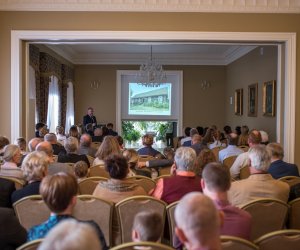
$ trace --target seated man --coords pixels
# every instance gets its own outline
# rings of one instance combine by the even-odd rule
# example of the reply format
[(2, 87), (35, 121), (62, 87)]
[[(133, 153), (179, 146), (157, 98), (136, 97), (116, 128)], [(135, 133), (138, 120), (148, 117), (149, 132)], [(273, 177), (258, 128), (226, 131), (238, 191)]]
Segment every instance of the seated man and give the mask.
[[(49, 219), (45, 222), (39, 225), (33, 227), (28, 231), (28, 235), (27, 240), (30, 241), (37, 239), (44, 238), (52, 228), (53, 228), (61, 221), (72, 218), (72, 213), (75, 206), (78, 190), (78, 184), (76, 179), (74, 175), (70, 174), (63, 173), (59, 173), (52, 176), (46, 176), (43, 180), (40, 187), (40, 193), (44, 201), (51, 212)], [(87, 222), (92, 225), (97, 232), (99, 238), (103, 249), (107, 249), (106, 243), (102, 232), (98, 225), (92, 221)]]
[(268, 173), (271, 174), (274, 179), (278, 179), (285, 176), (299, 176), (299, 173), (297, 165), (288, 163), (283, 161), (284, 153), (282, 146), (278, 143), (269, 143), (266, 147), (271, 157), (271, 164), (268, 170)]
[(231, 134), (227, 135), (228, 141), (228, 145), (226, 148), (219, 151), (219, 160), (222, 164), (226, 158), (233, 156), (237, 156), (243, 153), (244, 151), (241, 149), (237, 147), (238, 137), (238, 135), (234, 133), (229, 133)]
[(132, 241), (137, 242), (143, 241), (158, 242), (160, 241), (162, 234), (163, 223), (161, 215), (156, 212), (150, 211), (145, 211), (137, 214), (134, 219), (132, 230)]
[(66, 152), (65, 148), (59, 143), (58, 144), (57, 137), (54, 133), (49, 133), (44, 136), (44, 141), (45, 141), (49, 142), (52, 146), (53, 150), (53, 154), (56, 155), (60, 154), (61, 153), (65, 154)]
[(186, 194), (193, 191), (197, 191), (202, 192), (200, 181), (200, 177), (196, 176), (194, 172), (195, 163), (196, 159), (196, 153), (192, 148), (188, 147), (181, 147), (176, 150), (174, 161), (176, 163), (172, 166), (174, 174), (170, 177), (164, 178), (159, 179), (155, 188), (149, 194), (156, 198), (164, 201), (169, 204), (179, 200)]
[(204, 195), (200, 193), (193, 192), (184, 196), (180, 201), (177, 206), (175, 210), (175, 220), (177, 225), (175, 231), (176, 234), (187, 250), (200, 250), (204, 249), (209, 250), (221, 250), (220, 232), (221, 218), (222, 218), (220, 214), (217, 210), (211, 199)]
[[(183, 140), (183, 144), (180, 145), (182, 146), (189, 146), (189, 148), (192, 144), (192, 137), (195, 135), (199, 135), (199, 134), (196, 128), (191, 128), (189, 132), (189, 136), (188, 138), (190, 139), (187, 139)], [(182, 140), (181, 141), (182, 143)]]
[(80, 138), (80, 143), (78, 151), (78, 153), (84, 155), (88, 155), (92, 157), (95, 157), (95, 153), (97, 152), (97, 149), (93, 148), (92, 145), (92, 139), (90, 135), (88, 134), (82, 134)]
[(264, 145), (258, 145), (249, 149), (249, 161), (250, 171), (251, 175), (246, 179), (238, 181), (233, 182), (230, 189), (228, 193), (229, 200), (233, 205), (240, 206), (244, 205), (244, 204), (259, 198), (273, 198), (281, 200), (284, 202), (288, 202), (289, 193), (290, 189), (288, 184), (278, 180), (273, 179), (271, 175), (267, 173), (270, 165), (270, 157)]
[(201, 184), (204, 194), (211, 198), (215, 204), (218, 210), (222, 211), (224, 214), (224, 222), (221, 228), (221, 235), (227, 235), (234, 236), (250, 240), (251, 224), (251, 215), (247, 212), (231, 205), (228, 200), (227, 193), (231, 185), (231, 179), (229, 171), (226, 167), (219, 163), (208, 163), (204, 169), (202, 173), (202, 177)]
[(147, 134), (142, 137), (142, 142), (144, 146), (145, 147), (141, 148), (138, 150), (137, 151), (139, 155), (147, 155), (155, 157), (156, 156), (161, 154), (160, 152), (156, 150), (152, 147), (153, 143), (153, 136), (149, 134)]

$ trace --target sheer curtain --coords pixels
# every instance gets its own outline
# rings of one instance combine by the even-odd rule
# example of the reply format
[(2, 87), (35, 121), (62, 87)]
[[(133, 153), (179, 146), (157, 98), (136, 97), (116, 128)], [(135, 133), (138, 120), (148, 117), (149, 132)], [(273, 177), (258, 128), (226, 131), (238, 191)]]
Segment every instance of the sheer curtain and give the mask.
[(74, 125), (74, 95), (73, 84), (72, 82), (68, 82), (67, 94), (67, 98), (66, 115), (66, 119), (65, 130), (66, 132), (69, 131), (69, 130), (72, 125)]
[(51, 132), (55, 133), (56, 127), (58, 125), (59, 115), (59, 94), (58, 79), (57, 77), (52, 75), (50, 78), (49, 89), (48, 103), (47, 120), (47, 124), (50, 131)]
[(36, 111), (36, 107), (35, 103), (36, 97), (36, 82), (35, 69), (31, 66), (29, 66), (29, 98), (30, 100), (34, 100), (34, 117), (35, 117), (34, 121), (35, 125), (38, 121), (38, 115)]

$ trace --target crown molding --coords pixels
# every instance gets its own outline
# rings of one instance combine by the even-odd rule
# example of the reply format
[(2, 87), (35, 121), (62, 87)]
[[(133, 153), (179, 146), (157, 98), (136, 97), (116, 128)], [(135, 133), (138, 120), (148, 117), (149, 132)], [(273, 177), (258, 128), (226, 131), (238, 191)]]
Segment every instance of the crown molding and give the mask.
[(207, 12), (230, 13), (300, 13), (300, 0), (154, 0), (92, 0), (40, 0), (16, 0), (12, 1), (6, 0), (0, 0), (0, 11), (113, 11), (136, 12)]

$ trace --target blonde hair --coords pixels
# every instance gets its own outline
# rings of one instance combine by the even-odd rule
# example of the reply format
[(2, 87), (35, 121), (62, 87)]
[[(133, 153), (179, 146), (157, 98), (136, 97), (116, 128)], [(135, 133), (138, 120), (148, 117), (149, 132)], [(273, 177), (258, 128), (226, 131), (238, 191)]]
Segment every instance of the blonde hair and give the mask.
[(97, 159), (104, 160), (109, 156), (113, 154), (121, 154), (120, 146), (119, 145), (117, 139), (113, 136), (105, 136), (104, 139), (95, 155), (95, 156), (99, 158)]
[(7, 145), (4, 148), (3, 160), (7, 162), (13, 161), (12, 160), (14, 156), (15, 156), (17, 152), (20, 152), (20, 148), (17, 145), (11, 144)]
[(88, 164), (86, 162), (82, 161), (79, 161), (74, 164), (74, 172), (76, 176), (76, 177), (81, 178), (86, 177), (88, 173)]

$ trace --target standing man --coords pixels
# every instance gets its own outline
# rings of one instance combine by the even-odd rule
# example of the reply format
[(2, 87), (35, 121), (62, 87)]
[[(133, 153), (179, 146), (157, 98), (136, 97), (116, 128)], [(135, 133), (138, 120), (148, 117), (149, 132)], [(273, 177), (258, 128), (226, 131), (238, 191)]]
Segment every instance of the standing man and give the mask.
[(89, 107), (87, 111), (87, 116), (86, 114), (83, 118), (83, 122), (84, 130), (87, 131), (86, 127), (88, 124), (92, 124), (92, 125), (94, 129), (97, 124), (97, 121), (95, 116), (93, 114), (93, 108), (91, 107)]

